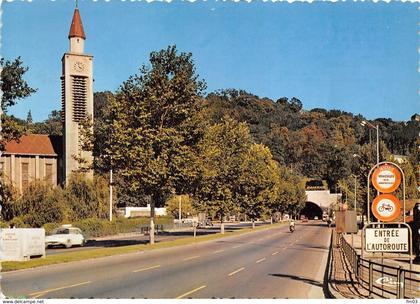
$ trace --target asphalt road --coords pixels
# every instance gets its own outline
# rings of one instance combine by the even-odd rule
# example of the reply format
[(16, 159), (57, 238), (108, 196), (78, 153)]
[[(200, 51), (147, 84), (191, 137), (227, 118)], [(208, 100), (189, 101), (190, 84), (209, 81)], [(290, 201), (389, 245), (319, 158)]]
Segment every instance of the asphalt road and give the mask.
[(328, 228), (320, 222), (311, 222), (304, 224), (297, 224), (294, 234), (289, 232), (287, 226), (277, 226), (269, 229), (186, 246), (155, 250), (72, 263), (50, 266), (36, 269), (4, 273), (2, 283), (3, 292), (9, 297), (56, 298), (220, 298), (323, 298), (323, 278), (327, 260), (330, 236)]

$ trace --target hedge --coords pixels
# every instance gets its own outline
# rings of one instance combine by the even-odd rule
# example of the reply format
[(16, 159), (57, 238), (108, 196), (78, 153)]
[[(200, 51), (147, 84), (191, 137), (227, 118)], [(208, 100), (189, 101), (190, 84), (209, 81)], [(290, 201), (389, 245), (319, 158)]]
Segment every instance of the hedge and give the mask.
[[(105, 219), (91, 218), (86, 219), (77, 221), (70, 223), (75, 227), (80, 228), (86, 238), (107, 236), (116, 234), (121, 233), (126, 233), (140, 231), (140, 227), (145, 226), (149, 224), (150, 219), (146, 217), (141, 217), (139, 218), (116, 218), (111, 222)], [(173, 222), (173, 217), (156, 217), (156, 224), (167, 226), (172, 226)], [(62, 225), (61, 224), (53, 223), (48, 223), (43, 226), (47, 234), (51, 234), (53, 230)], [(68, 224), (67, 222), (62, 224)]]

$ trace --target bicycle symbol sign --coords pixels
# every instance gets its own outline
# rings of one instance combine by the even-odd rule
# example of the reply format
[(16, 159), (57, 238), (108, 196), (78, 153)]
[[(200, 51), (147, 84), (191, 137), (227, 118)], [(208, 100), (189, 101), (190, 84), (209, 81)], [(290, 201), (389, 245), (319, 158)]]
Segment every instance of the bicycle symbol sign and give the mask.
[(393, 195), (389, 194), (381, 194), (374, 199), (372, 206), (372, 211), (375, 217), (379, 220), (386, 222), (392, 221), (396, 219), (400, 214), (401, 204), (399, 200)]

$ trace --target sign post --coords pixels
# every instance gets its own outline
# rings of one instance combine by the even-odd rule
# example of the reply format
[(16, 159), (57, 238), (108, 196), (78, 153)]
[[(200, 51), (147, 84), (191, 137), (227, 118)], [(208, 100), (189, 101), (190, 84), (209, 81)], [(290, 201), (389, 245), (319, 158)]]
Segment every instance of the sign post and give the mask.
[[(373, 166), (368, 174), (367, 187), (367, 223), (364, 227), (362, 233), (362, 244), (361, 257), (364, 258), (364, 253), (370, 253), (369, 258), (379, 258), (383, 259), (385, 257), (393, 259), (397, 258), (402, 259), (409, 259), (410, 263), (410, 271), (412, 268), (412, 232), (410, 226), (406, 223), (405, 215), (406, 211), (405, 200), (405, 179), (404, 172), (397, 164), (389, 162), (382, 162)], [(370, 191), (371, 183), (378, 192), (377, 197), (370, 201)], [(400, 186), (402, 179), (402, 202), (393, 194)], [(378, 221), (371, 222), (370, 210)], [(384, 253), (398, 253), (398, 258), (394, 255), (384, 256)], [(409, 257), (400, 256), (401, 253), (408, 253)], [(400, 216), (402, 212), (402, 220), (395, 222)], [(375, 254), (380, 252), (380, 256)]]

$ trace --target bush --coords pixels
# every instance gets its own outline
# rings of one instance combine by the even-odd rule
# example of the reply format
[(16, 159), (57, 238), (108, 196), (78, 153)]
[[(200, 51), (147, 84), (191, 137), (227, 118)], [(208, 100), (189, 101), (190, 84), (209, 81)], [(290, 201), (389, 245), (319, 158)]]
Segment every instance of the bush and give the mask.
[(64, 217), (64, 211), (65, 207), (60, 199), (60, 189), (53, 189), (47, 184), (40, 182), (36, 182), (30, 184), (24, 191), (22, 195), (15, 203), (11, 205), (12, 213), (14, 217), (12, 220), (23, 221), (23, 223), (30, 227), (40, 227), (46, 223), (51, 222), (61, 222)]
[(13, 209), (14, 201), (17, 196), (17, 190), (9, 183), (5, 182), (4, 176), (0, 173), (0, 203), (2, 206), (1, 214), (0, 215), (2, 219), (2, 220), (7, 221), (11, 220), (14, 216), (14, 211)]
[(59, 223), (47, 223), (43, 225), (44, 230), (45, 228), (45, 233), (48, 235), (52, 234), (53, 230), (54, 230), (61, 226), (60, 225)]
[(28, 228), (31, 226), (27, 224), (26, 225), (24, 217), (16, 217), (9, 221), (9, 226), (13, 225), (16, 228)]
[[(120, 233), (126, 233), (139, 231), (141, 226), (147, 226), (149, 223), (149, 218), (142, 218), (133, 218), (129, 219), (123, 218), (119, 218), (115, 219), (111, 222), (105, 219), (91, 218), (78, 221), (72, 223), (72, 225), (81, 229), (86, 238), (114, 235)], [(156, 217), (156, 224), (162, 225), (173, 224), (173, 218), (169, 217)]]
[(108, 214), (107, 208), (109, 199), (109, 195), (107, 189), (107, 181), (102, 177), (95, 177), (94, 181), (88, 179), (80, 174), (73, 174), (69, 179), (68, 185), (64, 191), (64, 195), (70, 209), (69, 220), (76, 221), (88, 218), (106, 218)]

